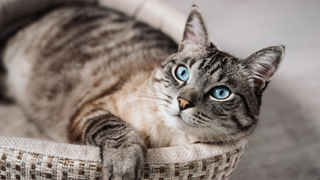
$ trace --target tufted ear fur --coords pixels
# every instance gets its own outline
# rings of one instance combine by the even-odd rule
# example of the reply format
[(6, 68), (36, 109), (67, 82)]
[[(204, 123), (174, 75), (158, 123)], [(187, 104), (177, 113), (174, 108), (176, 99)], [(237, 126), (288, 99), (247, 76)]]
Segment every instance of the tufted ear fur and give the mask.
[(200, 10), (197, 6), (194, 5), (191, 9), (186, 23), (182, 41), (179, 46), (179, 51), (183, 51), (196, 45), (206, 46), (210, 46), (210, 41), (207, 28), (206, 23), (202, 14)]
[(241, 60), (242, 61), (243, 69), (244, 73), (248, 75), (252, 83), (251, 85), (255, 87), (256, 91), (260, 92), (264, 90), (274, 74), (278, 68), (284, 56), (285, 51), (285, 47), (282, 45), (272, 45), (274, 46), (269, 46), (261, 49), (253, 53), (246, 57)]

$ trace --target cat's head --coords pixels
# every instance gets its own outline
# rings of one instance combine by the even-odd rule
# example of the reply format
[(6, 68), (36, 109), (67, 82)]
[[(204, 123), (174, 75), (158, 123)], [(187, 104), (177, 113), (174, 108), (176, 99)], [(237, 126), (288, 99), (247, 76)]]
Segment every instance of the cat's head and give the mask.
[(280, 45), (269, 46), (261, 49), (243, 58), (236, 58), (224, 52), (218, 50), (210, 41), (207, 28), (203, 16), (198, 7), (193, 6), (188, 17), (182, 41), (179, 46), (178, 52), (170, 56), (156, 72), (154, 78), (154, 89), (158, 92), (158, 96), (160, 100), (159, 107), (166, 115), (165, 121), (169, 125), (183, 131), (202, 138), (204, 141), (223, 142), (230, 142), (238, 140), (250, 134), (256, 125), (259, 113), (259, 109), (261, 104), (261, 96), (277, 69), (284, 55), (284, 46)]

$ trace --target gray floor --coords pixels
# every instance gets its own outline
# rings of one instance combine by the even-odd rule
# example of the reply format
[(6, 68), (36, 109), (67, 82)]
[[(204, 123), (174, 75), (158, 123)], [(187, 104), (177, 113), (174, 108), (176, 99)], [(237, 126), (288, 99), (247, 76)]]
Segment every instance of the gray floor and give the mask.
[(186, 15), (193, 3), (198, 5), (203, 12), (208, 24), (210, 33), (218, 45), (224, 50), (239, 57), (243, 56), (257, 49), (267, 45), (279, 43), (286, 46), (286, 55), (283, 63), (264, 94), (259, 125), (249, 140), (249, 145), (237, 169), (232, 176), (231, 180), (248, 179), (271, 180), (269, 179), (282, 180), (292, 179), (311, 180), (320, 179), (320, 137), (319, 133), (320, 127), (320, 68), (320, 0), (247, 0), (243, 1), (235, 0), (164, 0)]
[[(313, 180), (320, 179), (320, 92), (320, 68), (320, 37), (320, 0), (314, 0), (227, 0), (163, 0), (186, 15), (193, 3), (198, 5), (203, 12), (208, 24), (210, 33), (222, 49), (238, 57), (244, 56), (261, 47), (278, 43), (286, 45), (286, 56), (284, 62), (272, 81), (264, 95), (260, 121), (258, 127), (249, 139), (249, 144), (243, 157), (238, 167), (232, 176), (230, 180), (293, 180)], [(4, 126), (0, 126), (0, 133), (4, 135), (27, 136), (45, 139), (47, 137), (39, 137), (40, 133), (33, 127), (25, 127), (25, 118), (14, 124), (21, 124), (9, 129)], [(13, 106), (1, 104), (0, 113), (0, 119), (6, 123), (12, 123), (11, 119), (18, 119), (22, 116), (20, 110)]]

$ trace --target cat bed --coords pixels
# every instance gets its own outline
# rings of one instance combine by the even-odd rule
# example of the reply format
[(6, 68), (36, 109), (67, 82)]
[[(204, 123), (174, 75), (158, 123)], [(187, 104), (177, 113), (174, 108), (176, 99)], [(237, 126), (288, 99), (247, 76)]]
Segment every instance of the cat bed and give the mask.
[[(0, 137), (0, 179), (101, 179), (102, 175), (102, 168), (100, 156), (100, 150), (98, 147), (67, 144), (39, 140), (7, 137)], [(246, 140), (242, 140), (231, 146), (222, 146), (201, 144), (164, 148), (148, 149), (145, 163), (143, 179), (227, 179), (236, 166), (247, 142)], [(28, 19), (19, 22), (23, 17), (49, 9), (56, 6), (72, 2), (77, 2), (94, 3), (116, 9), (147, 23), (156, 28), (162, 31), (177, 42), (180, 42), (185, 24), (185, 17), (173, 9), (156, 0), (71, 0), (67, 1), (63, 0), (8, 0), (4, 1), (0, 1), (0, 42), (13, 31), (19, 28), (20, 24), (28, 23)]]
[[(101, 179), (102, 175), (102, 168), (100, 156), (100, 151), (99, 147), (66, 144), (49, 141), (36, 140), (23, 138), (0, 137), (0, 179), (38, 179), (42, 178), (55, 179)], [(197, 144), (186, 146), (181, 146), (165, 148), (156, 148), (147, 150), (147, 157), (144, 169), (143, 179), (215, 179), (219, 180), (228, 178), (236, 166), (243, 151), (247, 140), (242, 140), (231, 146), (222, 146), (201, 144)]]

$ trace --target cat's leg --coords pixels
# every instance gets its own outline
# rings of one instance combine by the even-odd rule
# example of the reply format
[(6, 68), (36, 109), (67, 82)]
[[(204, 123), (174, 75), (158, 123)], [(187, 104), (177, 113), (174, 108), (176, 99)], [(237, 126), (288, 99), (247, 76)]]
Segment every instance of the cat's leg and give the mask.
[(141, 179), (143, 171), (144, 163), (144, 158), (146, 153), (146, 149), (144, 144), (142, 140), (136, 132), (126, 123), (119, 118), (105, 111), (101, 114), (102, 109), (97, 117), (90, 114), (85, 117), (86, 121), (82, 129), (82, 138), (87, 145), (94, 145), (100, 147), (103, 160), (103, 179), (127, 179), (125, 180)]

